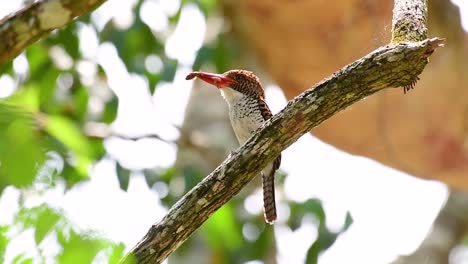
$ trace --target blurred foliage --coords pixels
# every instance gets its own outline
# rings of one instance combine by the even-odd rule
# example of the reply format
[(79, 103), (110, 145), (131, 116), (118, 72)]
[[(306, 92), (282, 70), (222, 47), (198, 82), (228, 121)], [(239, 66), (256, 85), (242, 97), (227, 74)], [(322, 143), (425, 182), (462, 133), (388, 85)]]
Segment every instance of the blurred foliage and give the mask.
[(34, 126), (33, 118), (30, 114), (19, 109), (15, 106), (4, 104), (0, 106), (0, 138), (0, 159), (1, 163), (0, 170), (0, 191), (8, 185), (12, 185), (18, 187), (26, 187), (32, 183), (38, 171), (38, 165), (42, 164), (46, 158), (46, 154), (44, 149), (46, 144), (46, 140)]
[[(326, 216), (324, 211), (322, 205), (321, 201), (314, 199), (310, 199), (303, 203), (295, 203), (290, 205), (291, 212), (295, 217), (291, 218), (291, 221), (294, 221), (294, 218), (306, 215), (312, 213), (314, 217), (318, 220), (318, 236), (309, 249), (306, 256), (306, 263), (311, 264), (318, 263), (318, 259), (320, 254), (331, 246), (335, 241), (339, 235), (347, 230), (353, 221), (349, 213), (346, 214), (346, 216), (343, 227), (337, 232), (330, 231), (326, 225)], [(297, 226), (297, 224), (293, 224), (293, 226)]]
[[(10, 226), (0, 226), (0, 250), (0, 254), (3, 254), (9, 242), (10, 233), (14, 233), (18, 236), (31, 231), (34, 233), (33, 241), (36, 246), (36, 252), (32, 251), (25, 247), (22, 252), (14, 258), (13, 263), (32, 263), (33, 259), (42, 263), (90, 263), (94, 260), (98, 260), (102, 263), (117, 263), (124, 253), (124, 245), (115, 243), (100, 237), (93, 233), (84, 232), (76, 229), (64, 215), (64, 213), (45, 204), (30, 208), (23, 208), (16, 214), (14, 223)], [(57, 255), (50, 255), (50, 251), (57, 251)], [(4, 256), (0, 255), (0, 261)], [(59, 242), (54, 244), (55, 241)]]
[[(146, 80), (151, 94), (157, 89), (159, 83), (172, 81), (181, 62), (166, 55), (165, 48), (167, 38), (178, 24), (182, 8), (188, 4), (195, 4), (207, 18), (219, 15), (218, 0), (182, 0), (178, 9), (167, 17), (169, 25), (165, 32), (155, 31), (141, 19), (140, 14), (143, 2), (152, 0), (138, 0), (132, 11), (134, 19), (130, 27), (121, 27), (111, 19), (101, 27), (88, 15), (34, 44), (15, 60), (0, 66), (0, 78), (12, 79), (16, 87), (12, 94), (0, 100), (0, 196), (6, 187), (15, 186), (24, 198), (30, 192), (39, 197), (44, 190), (55, 188), (57, 181), (64, 182), (68, 190), (78, 183), (88, 179), (91, 166), (104, 158), (111, 158), (104, 146), (104, 140), (110, 135), (91, 134), (86, 128), (92, 123), (108, 128), (116, 118), (120, 100), (109, 87), (106, 71), (97, 58), (85, 54), (79, 34), (80, 30), (87, 28), (96, 33), (98, 44), (111, 43), (129, 73), (141, 76)], [(80, 230), (69, 221), (62, 210), (49, 205), (27, 206), (20, 200), (20, 208), (11, 224), (0, 226), (0, 262), (3, 262), (8, 245), (22, 234), (31, 230), (34, 234), (35, 255), (26, 250), (15, 257), (13, 263), (48, 263), (89, 263), (96, 261), (103, 263), (117, 263), (124, 251), (124, 245), (111, 242), (96, 233)], [(193, 237), (181, 246), (171, 257), (170, 261), (186, 263), (191, 262), (193, 254), (199, 255), (205, 263), (240, 263), (252, 260), (272, 260), (276, 254), (274, 231), (265, 225), (262, 215), (253, 215), (247, 212), (243, 206), (246, 194), (238, 196), (212, 216)], [(148, 186), (158, 193), (162, 203), (169, 207), (205, 176), (196, 168), (185, 168), (182, 172), (171, 168), (144, 168), (143, 172)], [(348, 214), (344, 227), (338, 233), (327, 230), (325, 213), (319, 200), (310, 200), (303, 203), (285, 201), (290, 208), (291, 215), (287, 223), (291, 230), (295, 230), (302, 225), (303, 218), (311, 215), (318, 219), (318, 237), (307, 252), (307, 263), (316, 263), (319, 254), (331, 246), (338, 236), (348, 228), (352, 221)], [(236, 66), (234, 62), (240, 53), (239, 44), (231, 33), (221, 30), (215, 39), (205, 43), (198, 51), (192, 66), (195, 71), (208, 66), (219, 73)], [(116, 172), (121, 189), (127, 191), (133, 171), (114, 159)], [(160, 70), (150, 69), (144, 62), (151, 56), (161, 62)], [(60, 248), (52, 256), (43, 247), (52, 245)], [(183, 183), (183, 188), (172, 188)]]

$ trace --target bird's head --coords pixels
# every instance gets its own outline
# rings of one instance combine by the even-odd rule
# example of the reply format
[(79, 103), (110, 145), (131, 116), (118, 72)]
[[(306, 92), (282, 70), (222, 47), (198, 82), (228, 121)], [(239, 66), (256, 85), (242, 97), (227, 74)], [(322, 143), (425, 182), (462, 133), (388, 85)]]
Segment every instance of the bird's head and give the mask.
[[(231, 92), (237, 92), (245, 96), (264, 99), (265, 97), (264, 91), (258, 77), (253, 74), (252, 72), (244, 70), (239, 70), (230, 70), (222, 74), (218, 74), (202, 72), (193, 72), (187, 75), (186, 79), (189, 80), (194, 78), (198, 78), (210, 84), (214, 85), (223, 92), (223, 94), (229, 102), (229, 96), (235, 96), (235, 94), (231, 94)], [(234, 91), (226, 91), (229, 89)]]

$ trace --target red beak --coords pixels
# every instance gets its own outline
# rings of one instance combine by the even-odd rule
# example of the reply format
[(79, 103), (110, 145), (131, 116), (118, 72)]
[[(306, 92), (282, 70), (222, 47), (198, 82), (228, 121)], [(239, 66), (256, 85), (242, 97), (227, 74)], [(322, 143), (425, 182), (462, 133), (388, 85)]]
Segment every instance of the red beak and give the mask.
[(233, 84), (237, 83), (235, 80), (225, 76), (221, 74), (208, 73), (204, 72), (193, 72), (188, 75), (187, 74), (186, 80), (190, 80), (194, 78), (198, 78), (210, 84), (214, 85), (219, 88), (227, 87)]

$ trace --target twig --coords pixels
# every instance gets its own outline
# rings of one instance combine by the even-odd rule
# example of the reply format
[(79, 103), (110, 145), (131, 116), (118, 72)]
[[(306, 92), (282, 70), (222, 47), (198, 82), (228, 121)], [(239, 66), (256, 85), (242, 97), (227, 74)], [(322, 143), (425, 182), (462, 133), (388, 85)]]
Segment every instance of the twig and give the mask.
[(89, 137), (100, 138), (102, 139), (111, 137), (115, 137), (126, 140), (137, 141), (143, 139), (156, 139), (164, 142), (169, 144), (176, 145), (177, 141), (173, 140), (169, 140), (164, 138), (157, 134), (151, 133), (153, 134), (147, 134), (135, 136), (130, 136), (117, 133), (107, 124), (103, 123), (91, 122), (84, 124), (83, 133)]

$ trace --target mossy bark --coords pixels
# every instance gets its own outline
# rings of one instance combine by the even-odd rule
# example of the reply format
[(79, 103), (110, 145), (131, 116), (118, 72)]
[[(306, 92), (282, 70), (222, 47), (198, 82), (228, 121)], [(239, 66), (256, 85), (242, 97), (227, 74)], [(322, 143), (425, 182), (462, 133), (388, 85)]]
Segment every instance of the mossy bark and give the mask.
[(392, 43), (395, 43), (409, 41), (419, 41), (427, 39), (428, 33), (427, 26), (426, 28), (428, 9), (428, 4), (427, 0), (408, 0), (406, 1), (395, 1), (393, 12), (392, 33)]

